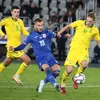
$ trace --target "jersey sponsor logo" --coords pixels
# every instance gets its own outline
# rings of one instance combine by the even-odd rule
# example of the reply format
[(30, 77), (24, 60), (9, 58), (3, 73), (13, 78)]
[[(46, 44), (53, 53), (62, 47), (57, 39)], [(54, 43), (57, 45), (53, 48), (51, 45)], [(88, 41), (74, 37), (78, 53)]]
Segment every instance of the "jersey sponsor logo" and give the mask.
[(41, 35), (44, 37), (42, 38), (46, 38), (46, 34)]

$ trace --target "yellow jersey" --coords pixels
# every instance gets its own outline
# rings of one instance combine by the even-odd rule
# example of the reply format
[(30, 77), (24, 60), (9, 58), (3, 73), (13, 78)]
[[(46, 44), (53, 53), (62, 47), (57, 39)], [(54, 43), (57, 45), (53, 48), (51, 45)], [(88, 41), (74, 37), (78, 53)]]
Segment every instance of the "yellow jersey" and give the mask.
[[(21, 33), (22, 33), (27, 36), (28, 36), (29, 32), (28, 34), (28, 30), (27, 32), (26, 29), (24, 27), (23, 21), (20, 19), (18, 19), (16, 20), (11, 17), (7, 17), (9, 18), (5, 18), (0, 21), (0, 26), (5, 26), (6, 33), (7, 37), (7, 47), (11, 46), (16, 47), (21, 44)], [(2, 30), (0, 30), (0, 33), (3, 37), (4, 34)]]
[(85, 23), (87, 22), (84, 20), (78, 20), (70, 24), (72, 28), (75, 28), (75, 32), (76, 31), (74, 36), (73, 37), (70, 45), (71, 47), (84, 48), (89, 48), (90, 42), (93, 38), (96, 40), (100, 40), (99, 32), (98, 28), (94, 25), (90, 27), (87, 27)]

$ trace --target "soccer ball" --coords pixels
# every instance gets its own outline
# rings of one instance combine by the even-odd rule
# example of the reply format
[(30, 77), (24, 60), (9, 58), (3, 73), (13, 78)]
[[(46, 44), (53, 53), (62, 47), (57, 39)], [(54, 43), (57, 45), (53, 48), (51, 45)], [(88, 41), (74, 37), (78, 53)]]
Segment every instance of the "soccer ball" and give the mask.
[(84, 74), (80, 73), (81, 74), (77, 74), (74, 76), (74, 80), (77, 82), (75, 83), (82, 84), (85, 82), (85, 78), (86, 79)]

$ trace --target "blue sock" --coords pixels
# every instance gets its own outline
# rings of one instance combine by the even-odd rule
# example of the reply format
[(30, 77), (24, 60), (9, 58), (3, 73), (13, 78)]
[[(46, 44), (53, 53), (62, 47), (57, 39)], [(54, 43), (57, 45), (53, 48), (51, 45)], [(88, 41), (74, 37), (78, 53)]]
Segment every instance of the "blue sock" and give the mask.
[(46, 77), (44, 80), (44, 82), (45, 84), (49, 82), (48, 78)]
[(54, 86), (57, 84), (55, 79), (50, 68), (47, 68), (45, 71), (47, 77), (46, 78), (44, 81), (45, 83), (49, 82)]
[(60, 70), (54, 70), (53, 73), (54, 78), (58, 77), (60, 73)]
[[(53, 73), (54, 78), (58, 77), (60, 73), (60, 70), (54, 70)], [(45, 84), (49, 82), (48, 78), (46, 77), (44, 80), (44, 82)]]

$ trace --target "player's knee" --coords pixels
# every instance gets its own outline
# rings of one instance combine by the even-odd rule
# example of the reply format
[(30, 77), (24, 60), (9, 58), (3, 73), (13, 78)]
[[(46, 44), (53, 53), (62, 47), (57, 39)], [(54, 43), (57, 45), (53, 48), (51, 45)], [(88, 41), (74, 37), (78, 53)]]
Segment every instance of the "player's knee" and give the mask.
[(86, 69), (88, 66), (88, 64), (83, 64), (82, 67), (84, 69)]
[(66, 73), (69, 74), (73, 71), (73, 67), (71, 66), (67, 66)]
[(60, 70), (54, 70), (53, 73), (53, 75), (55, 78), (59, 76), (60, 72)]
[(10, 64), (4, 64), (5, 68), (6, 67)]
[(52, 72), (50, 68), (49, 67), (45, 69), (46, 74), (51, 74)]
[(30, 58), (25, 61), (25, 62), (28, 66), (30, 64), (31, 60)]
[(85, 69), (88, 67), (88, 62), (86, 61), (85, 60), (82, 64), (82, 68)]
[(7, 60), (6, 62), (3, 62), (3, 65), (6, 67), (10, 64)]

